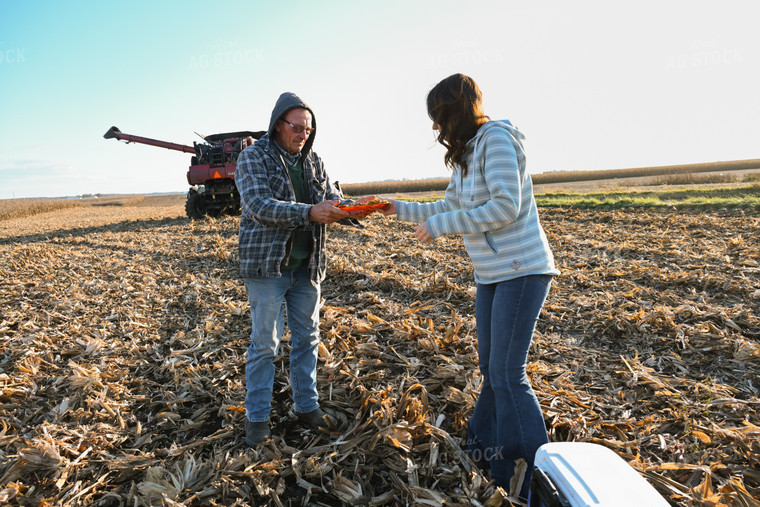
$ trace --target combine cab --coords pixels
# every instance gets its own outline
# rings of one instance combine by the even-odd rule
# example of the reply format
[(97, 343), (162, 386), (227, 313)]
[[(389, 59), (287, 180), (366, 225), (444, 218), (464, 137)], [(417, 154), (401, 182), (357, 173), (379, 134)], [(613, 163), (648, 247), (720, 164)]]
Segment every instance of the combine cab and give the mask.
[(187, 193), (186, 210), (187, 216), (192, 219), (199, 219), (205, 216), (217, 217), (226, 214), (240, 214), (240, 197), (235, 185), (234, 176), (238, 156), (241, 151), (265, 134), (265, 131), (252, 132), (246, 131), (216, 134), (203, 137), (205, 143), (196, 143), (192, 146), (183, 145), (122, 133), (115, 125), (107, 131), (103, 138), (150, 145), (193, 154), (187, 174), (187, 180), (191, 187)]

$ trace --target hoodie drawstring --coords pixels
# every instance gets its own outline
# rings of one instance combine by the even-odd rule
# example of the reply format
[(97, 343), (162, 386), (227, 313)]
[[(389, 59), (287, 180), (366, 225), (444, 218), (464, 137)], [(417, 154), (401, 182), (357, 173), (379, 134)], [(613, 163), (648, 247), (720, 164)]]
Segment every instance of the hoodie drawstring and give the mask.
[(471, 174), (470, 179), (470, 202), (474, 201), (475, 193), (475, 167), (477, 164), (478, 148), (478, 144), (480, 140), (480, 136), (477, 136), (475, 140), (473, 151), (472, 166), (470, 169)]

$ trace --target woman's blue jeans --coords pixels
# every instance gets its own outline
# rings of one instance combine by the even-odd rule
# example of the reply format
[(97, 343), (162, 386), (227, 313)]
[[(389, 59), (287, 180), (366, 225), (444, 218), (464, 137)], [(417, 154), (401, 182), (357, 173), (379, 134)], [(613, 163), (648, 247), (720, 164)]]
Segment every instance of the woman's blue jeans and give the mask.
[(286, 311), (291, 344), (290, 361), (290, 380), (295, 412), (306, 413), (319, 408), (316, 377), (319, 337), (319, 316), (320, 286), (312, 284), (306, 266), (292, 272), (284, 272), (280, 278), (245, 278), (245, 285), (249, 300), (252, 323), (251, 341), (245, 366), (247, 392), (245, 402), (248, 421), (257, 422), (267, 421), (270, 415), (275, 371), (274, 359), (277, 355), (284, 328)]
[(476, 299), (476, 320), (480, 370), (483, 376), (483, 385), (468, 427), (468, 450), (475, 460), (489, 462), (492, 480), (509, 492), (510, 482), (515, 471), (516, 459), (525, 459), (528, 469), (521, 489), (515, 492), (518, 496), (527, 497), (530, 476), (536, 451), (548, 438), (540, 406), (526, 374), (527, 358), (537, 319), (549, 291), (552, 277), (548, 275), (532, 275), (493, 284), (478, 284)]

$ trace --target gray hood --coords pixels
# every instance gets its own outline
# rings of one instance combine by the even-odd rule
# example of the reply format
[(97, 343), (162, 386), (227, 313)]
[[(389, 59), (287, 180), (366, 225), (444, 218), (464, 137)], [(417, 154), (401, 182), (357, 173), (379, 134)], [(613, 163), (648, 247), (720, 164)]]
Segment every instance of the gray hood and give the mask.
[[(523, 146), (524, 134), (517, 129), (509, 120), (499, 120), (497, 121), (489, 121), (481, 126), (474, 137), (468, 141), (467, 146), (472, 149), (472, 165), (480, 168), (483, 172), (485, 165), (485, 157), (479, 149), (479, 143), (482, 139), (486, 131), (496, 128), (500, 128), (507, 131), (517, 154), (518, 165), (522, 174), (525, 170), (525, 156)], [(467, 170), (470, 183), (470, 189), (469, 196), (470, 200), (474, 200), (476, 182), (475, 181), (475, 170)], [(464, 194), (464, 173), (460, 171), (460, 185), (457, 190), (460, 196)]]
[(315, 130), (306, 141), (301, 153), (305, 155), (309, 153), (313, 144), (316, 134), (316, 119), (314, 113), (308, 105), (296, 95), (291, 92), (284, 92), (279, 97), (272, 112), (268, 129), (269, 138), (275, 140), (275, 125), (276, 121), (283, 117), (289, 110), (296, 108), (300, 108), (308, 110), (311, 114), (312, 118), (312, 126)]
[(474, 138), (482, 137), (486, 131), (492, 128), (502, 128), (508, 131), (520, 145), (522, 148), (522, 142), (525, 138), (524, 134), (508, 120), (495, 120), (489, 121), (480, 127), (473, 139), (467, 142), (473, 142)]

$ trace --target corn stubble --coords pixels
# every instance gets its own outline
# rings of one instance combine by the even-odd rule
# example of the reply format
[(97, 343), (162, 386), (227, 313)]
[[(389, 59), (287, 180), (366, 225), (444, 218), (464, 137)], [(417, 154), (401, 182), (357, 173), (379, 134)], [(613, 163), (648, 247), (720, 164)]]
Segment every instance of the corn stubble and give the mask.
[[(243, 442), (244, 365), (249, 329), (247, 299), (237, 275), (237, 218), (189, 222), (180, 204), (150, 206), (149, 198), (139, 206), (71, 209), (0, 222), (0, 350), (0, 503), (15, 505), (508, 505), (507, 492), (494, 488), (487, 473), (464, 454), (466, 425), (481, 385), (477, 367), (472, 272), (459, 238), (444, 238), (424, 248), (413, 240), (410, 226), (373, 214), (365, 229), (329, 227), (329, 276), (324, 284), (318, 378), (322, 406), (337, 418), (338, 426), (327, 435), (300, 428), (290, 406), (287, 335), (276, 360), (272, 440), (251, 450)], [(561, 270), (541, 316), (528, 367), (552, 439), (600, 442), (623, 456), (675, 505), (755, 506), (760, 492), (760, 346), (760, 250), (757, 218), (736, 212), (719, 214), (649, 211), (584, 211), (541, 209), (542, 219)]]

